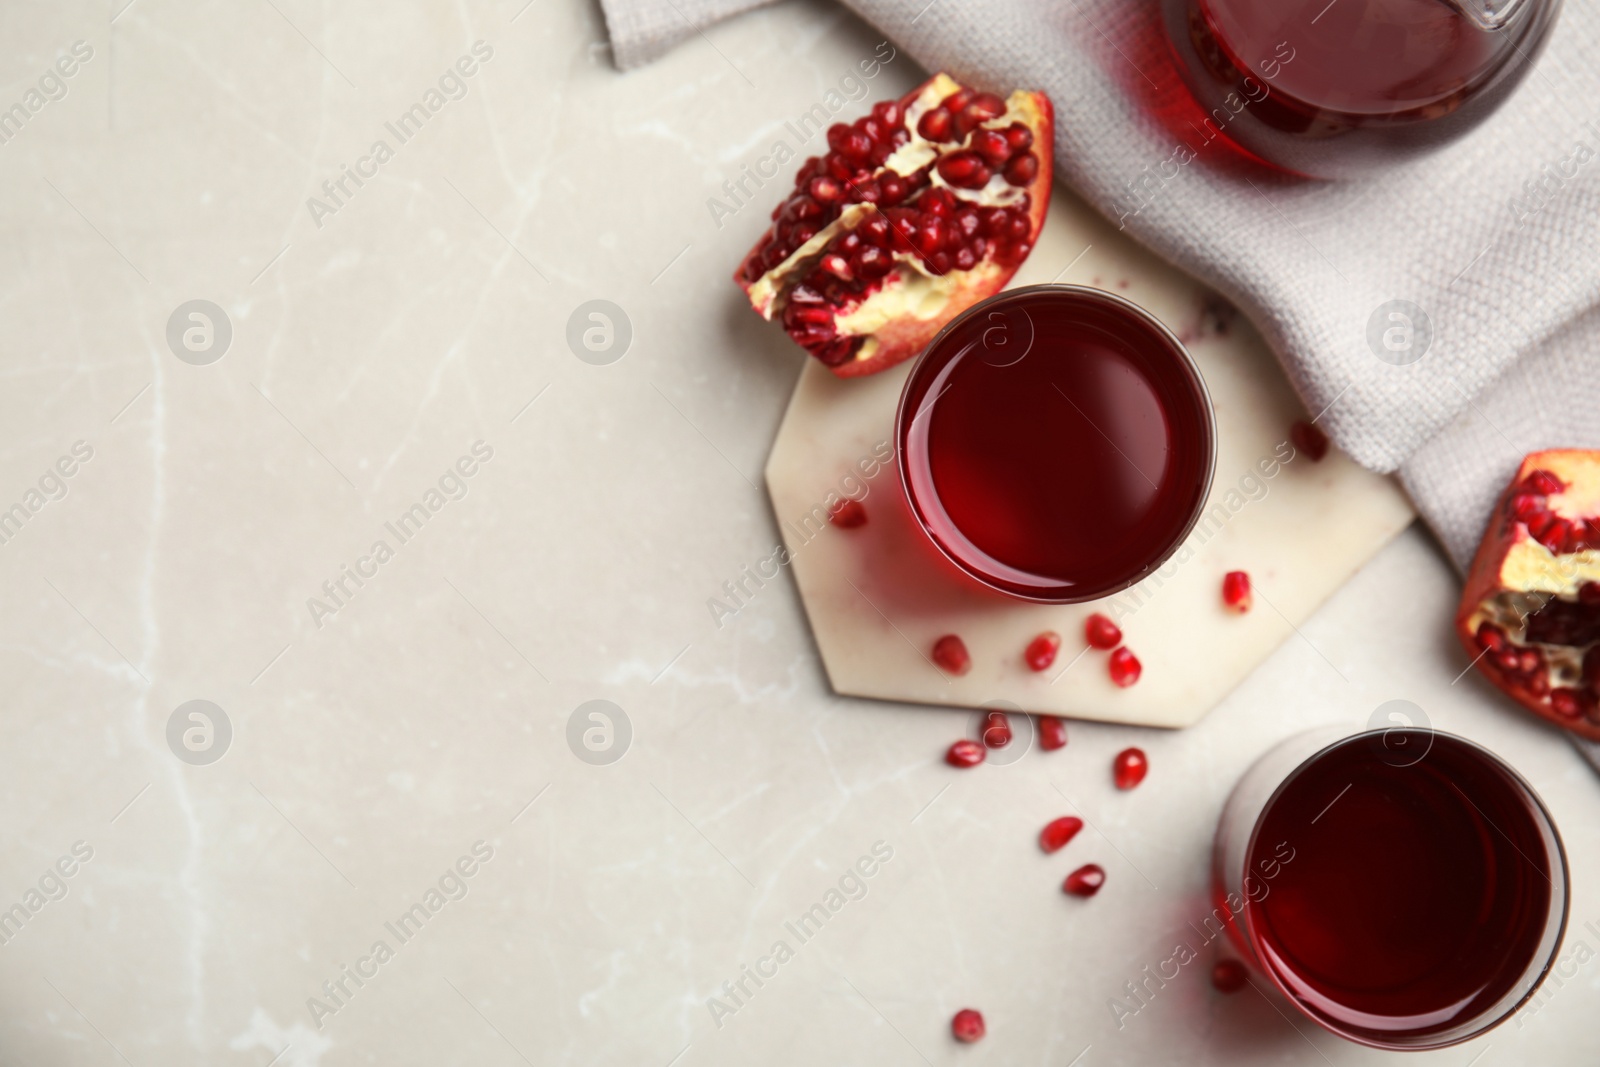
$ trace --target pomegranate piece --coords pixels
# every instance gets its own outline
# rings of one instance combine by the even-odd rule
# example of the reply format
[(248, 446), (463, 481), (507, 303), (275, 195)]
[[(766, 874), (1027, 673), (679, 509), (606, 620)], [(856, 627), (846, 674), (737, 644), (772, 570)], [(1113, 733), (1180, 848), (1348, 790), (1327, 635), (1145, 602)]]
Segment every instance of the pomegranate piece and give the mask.
[(958, 635), (951, 634), (940, 637), (932, 647), (931, 658), (936, 665), (948, 674), (958, 676), (964, 675), (970, 670), (971, 662), (969, 653), (962, 639)]
[(1148, 761), (1146, 755), (1140, 748), (1130, 747), (1117, 754), (1113, 762), (1113, 780), (1118, 789), (1127, 790), (1134, 788), (1143, 781), (1148, 771)]
[(846, 498), (840, 501), (829, 513), (829, 521), (834, 525), (841, 528), (856, 528), (865, 524), (868, 520), (867, 512), (861, 502), (853, 499)]
[(1247, 970), (1240, 961), (1232, 959), (1224, 959), (1217, 962), (1212, 969), (1211, 980), (1214, 987), (1222, 993), (1235, 993), (1247, 984)]
[(1061, 644), (1061, 636), (1053, 631), (1047, 631), (1034, 638), (1025, 649), (1024, 659), (1030, 669), (1037, 672), (1045, 671), (1053, 665)]
[(1226, 606), (1242, 614), (1249, 611), (1253, 603), (1250, 578), (1246, 571), (1231, 571), (1225, 575), (1222, 585), (1222, 597)]
[(1063, 891), (1069, 894), (1087, 898), (1096, 894), (1104, 884), (1106, 874), (1098, 864), (1087, 864), (1075, 870), (1067, 876), (1063, 884)]
[(1117, 686), (1126, 688), (1136, 683), (1139, 679), (1142, 672), (1142, 664), (1131, 651), (1124, 647), (1112, 652), (1108, 662), (1108, 667), (1111, 679)]
[(763, 318), (779, 318), (790, 338), (842, 377), (871, 374), (918, 354), (948, 320), (1004, 287), (1037, 242), (1048, 206), (1052, 179), (1053, 108), (1043, 92), (1017, 92), (1006, 98), (965, 88), (940, 73), (900, 100), (879, 101), (867, 117), (829, 127), (827, 155), (809, 158), (798, 171), (792, 193), (773, 211), (771, 226), (744, 259), (734, 279)]
[(1046, 825), (1041, 831), (1039, 837), (1040, 846), (1045, 853), (1053, 853), (1066, 845), (1084, 826), (1082, 819), (1072, 816), (1065, 816), (1056, 819)]
[(976, 1042), (985, 1036), (986, 1032), (985, 1022), (981, 1013), (971, 1008), (959, 1010), (951, 1020), (952, 1033), (956, 1040), (965, 1043)]
[(1114, 649), (1121, 644), (1123, 635), (1119, 627), (1108, 617), (1099, 613), (1089, 615), (1085, 625), (1085, 637), (1089, 645), (1097, 649), (1106, 650)]
[(985, 718), (983, 727), (981, 732), (984, 745), (989, 748), (1000, 748), (1009, 744), (1013, 736), (1008, 717), (1001, 711), (990, 711)]
[(1048, 715), (1037, 715), (1038, 732), (1042, 749), (1049, 751), (1057, 750), (1066, 746), (1067, 742), (1066, 721), (1060, 717)]
[(964, 768), (975, 766), (983, 762), (986, 757), (986, 751), (983, 745), (969, 739), (963, 739), (955, 742), (951, 745), (946, 754), (946, 762), (955, 767)]
[(1329, 445), (1329, 440), (1322, 430), (1309, 422), (1297, 421), (1290, 428), (1290, 439), (1297, 450), (1304, 453), (1314, 462), (1320, 462), (1326, 455)]
[(1507, 695), (1540, 716), (1594, 740), (1600, 740), (1600, 451), (1561, 449), (1529, 453), (1498, 501), (1467, 577), (1456, 619), (1457, 635), (1480, 672)]

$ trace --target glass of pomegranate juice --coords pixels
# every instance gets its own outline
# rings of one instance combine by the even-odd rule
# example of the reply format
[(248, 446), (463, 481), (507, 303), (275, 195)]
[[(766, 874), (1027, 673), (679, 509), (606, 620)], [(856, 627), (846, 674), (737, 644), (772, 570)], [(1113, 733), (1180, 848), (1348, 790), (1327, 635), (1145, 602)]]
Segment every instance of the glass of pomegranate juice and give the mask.
[(1569, 882), (1562, 844), (1549, 814), (1528, 783), (1486, 749), (1455, 735), (1408, 727), (1346, 735), (1337, 729), (1298, 734), (1268, 752), (1242, 777), (1225, 806), (1214, 845), (1212, 929), (1224, 926), (1242, 958), (1312, 1021), (1348, 1040), (1386, 1050), (1429, 1050), (1473, 1039), (1509, 1017), (1531, 996), (1555, 958), (1567, 918)]
[(901, 478), (913, 515), (934, 545), (963, 572), (995, 591), (1035, 602), (1071, 603), (1097, 599), (1129, 587), (1168, 560), (1192, 529), (1206, 501), (1215, 462), (1215, 429), (1210, 397), (1197, 368), (1179, 340), (1150, 313), (1113, 294), (1080, 285), (1041, 285), (1010, 290), (975, 305), (948, 324), (931, 342), (905, 384), (895, 429)]

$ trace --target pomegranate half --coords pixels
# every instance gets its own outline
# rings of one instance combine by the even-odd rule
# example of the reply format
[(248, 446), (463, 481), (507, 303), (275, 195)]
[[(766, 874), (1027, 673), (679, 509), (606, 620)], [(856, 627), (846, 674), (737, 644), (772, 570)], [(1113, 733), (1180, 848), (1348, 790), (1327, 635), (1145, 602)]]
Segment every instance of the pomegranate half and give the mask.
[(1529, 453), (1497, 504), (1468, 576), (1456, 620), (1457, 633), (1479, 670), (1500, 689), (1537, 714), (1592, 739), (1600, 740), (1600, 451), (1563, 449)]
[(773, 211), (773, 224), (741, 263), (734, 279), (763, 318), (779, 317), (791, 338), (842, 377), (872, 374), (918, 354), (943, 325), (963, 310), (1002, 289), (1029, 254), (1044, 224), (1052, 183), (1053, 109), (1044, 93), (1019, 91), (1006, 98), (969, 89), (941, 72), (900, 100), (880, 101), (855, 124), (836, 124), (828, 130), (829, 153), (808, 159), (797, 174), (794, 192)]

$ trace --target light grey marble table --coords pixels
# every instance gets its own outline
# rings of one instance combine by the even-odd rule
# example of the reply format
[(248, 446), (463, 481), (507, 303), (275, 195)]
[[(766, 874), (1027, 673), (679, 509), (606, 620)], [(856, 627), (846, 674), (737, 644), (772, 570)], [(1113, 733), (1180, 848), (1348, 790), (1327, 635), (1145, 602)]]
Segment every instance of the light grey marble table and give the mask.
[[(1306, 1027), (1254, 992), (1217, 996), (1194, 964), (1118, 1027), (1107, 1004), (1203, 912), (1209, 835), (1230, 783), (1274, 739), (1324, 721), (1359, 726), (1383, 700), (1415, 700), (1436, 725), (1488, 742), (1536, 782), (1566, 833), (1576, 891), (1561, 988), (1487, 1039), (1418, 1062), (1487, 1066), (1592, 1062), (1600, 785), (1566, 742), (1492, 698), (1445, 630), (1456, 580), (1415, 528), (1385, 550), (1205, 720), (1179, 733), (1078, 725), (1066, 751), (957, 775), (939, 761), (965, 715), (832, 696), (791, 587), (775, 582), (729, 626), (713, 627), (704, 602), (775, 538), (759, 470), (803, 357), (740, 304), (727, 276), (780, 190), (716, 219), (706, 202), (878, 47), (877, 36), (822, 0), (787, 3), (707, 32), (648, 70), (617, 75), (594, 6), (547, 0), (428, 4), (33, 0), (0, 11), (0, 199), (4, 348), (0, 446), (1, 548), (0, 674), (6, 687), (0, 778), (0, 1063), (37, 1065), (658, 1064), (1350, 1064), (1383, 1058)], [(586, 363), (566, 342), (573, 313), (591, 299), (623, 308), (632, 336)], [(624, 708), (630, 735), (621, 761), (592, 765), (572, 713), (591, 699)], [(1041, 857), (1033, 838), (1043, 821), (1074, 809), (1093, 823), (1065, 854)], [(1133, 794), (1110, 788), (1109, 757), (1131, 741), (1149, 750), (1153, 771)], [(1106, 866), (1108, 887), (1087, 904), (1057, 891), (1067, 869), (1091, 858)], [(951, 1043), (947, 1020), (964, 1005), (986, 1013), (990, 1037), (971, 1048)], [(838, 910), (802, 941), (787, 927), (842, 884)], [(876, 73), (874, 96), (911, 86), (919, 74), (902, 58)], [(707, 1006), (743, 979), (735, 1011)]]

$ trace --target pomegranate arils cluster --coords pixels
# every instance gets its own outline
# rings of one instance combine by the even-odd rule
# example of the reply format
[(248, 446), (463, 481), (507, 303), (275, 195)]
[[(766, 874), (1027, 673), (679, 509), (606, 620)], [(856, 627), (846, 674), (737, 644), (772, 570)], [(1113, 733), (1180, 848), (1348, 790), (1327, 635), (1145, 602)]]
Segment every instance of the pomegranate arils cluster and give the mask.
[[(745, 259), (736, 277), (758, 311), (769, 319), (779, 312), (790, 337), (823, 363), (845, 374), (869, 373), (916, 354), (948, 318), (1001, 288), (1032, 248), (1049, 194), (1047, 166), (1034, 151), (1035, 129), (1047, 137), (1053, 122), (1048, 98), (1036, 93), (1015, 93), (1010, 100), (964, 88), (943, 74), (899, 100), (882, 101), (854, 124), (837, 123), (828, 130), (828, 153), (807, 159), (797, 173), (793, 193), (773, 211), (773, 226)], [(973, 276), (941, 287), (927, 282), (968, 272)], [(902, 301), (889, 298), (898, 289), (910, 290)]]
[(1478, 669), (1501, 690), (1541, 716), (1600, 741), (1600, 451), (1551, 450), (1528, 455), (1502, 496), (1471, 568), (1456, 620), (1458, 633)]

